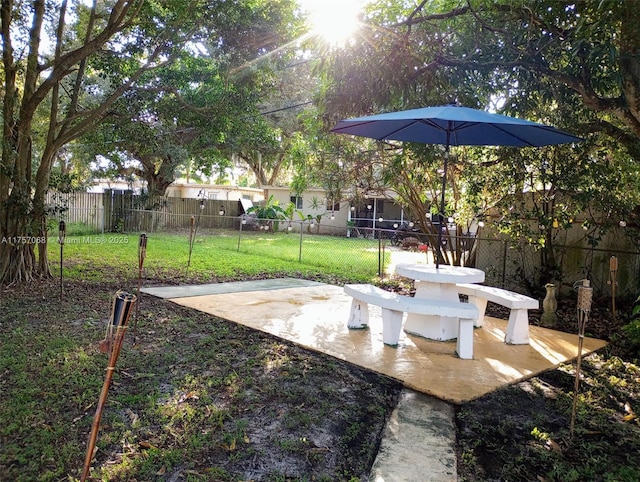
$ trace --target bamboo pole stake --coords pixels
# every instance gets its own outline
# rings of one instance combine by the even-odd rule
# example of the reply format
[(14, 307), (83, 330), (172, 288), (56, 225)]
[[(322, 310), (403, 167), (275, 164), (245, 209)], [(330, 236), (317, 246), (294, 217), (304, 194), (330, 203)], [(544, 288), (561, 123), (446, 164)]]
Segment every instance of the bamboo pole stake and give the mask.
[(59, 236), (58, 241), (60, 245), (60, 299), (63, 300), (63, 250), (66, 234), (66, 224), (62, 219), (59, 224)]
[(579, 387), (581, 372), (581, 365), (583, 344), (586, 325), (591, 308), (592, 298), (593, 294), (589, 279), (582, 279), (582, 285), (578, 289), (577, 311), (578, 319), (578, 351), (576, 365), (576, 372), (574, 388), (574, 393), (570, 426), (570, 438), (573, 438), (574, 432)]
[[(117, 291), (114, 297), (112, 305), (110, 318), (107, 329), (108, 338), (100, 343), (100, 348), (102, 352), (108, 346), (110, 350), (105, 379), (100, 396), (93, 422), (81, 478), (81, 482), (85, 482), (89, 474), (93, 457), (102, 414), (106, 401), (114, 370), (122, 345), (131, 313), (132, 304), (136, 302), (136, 296), (122, 291)], [(114, 326), (116, 330), (115, 337), (111, 335)]]

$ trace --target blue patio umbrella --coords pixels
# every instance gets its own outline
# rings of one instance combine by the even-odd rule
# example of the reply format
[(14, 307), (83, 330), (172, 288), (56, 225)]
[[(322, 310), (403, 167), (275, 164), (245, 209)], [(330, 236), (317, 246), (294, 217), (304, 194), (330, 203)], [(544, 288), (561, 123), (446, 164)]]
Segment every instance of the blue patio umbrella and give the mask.
[[(330, 132), (371, 138), (379, 140), (392, 140), (441, 145), (446, 146), (442, 182), (440, 214), (444, 220), (444, 212), (446, 179), (450, 146), (466, 145), (471, 146), (498, 146), (537, 147), (582, 141), (582, 139), (553, 127), (521, 119), (455, 105), (450, 105), (420, 108), (356, 118), (341, 120)], [(436, 266), (438, 268), (441, 257), (442, 241), (442, 226), (439, 227)]]

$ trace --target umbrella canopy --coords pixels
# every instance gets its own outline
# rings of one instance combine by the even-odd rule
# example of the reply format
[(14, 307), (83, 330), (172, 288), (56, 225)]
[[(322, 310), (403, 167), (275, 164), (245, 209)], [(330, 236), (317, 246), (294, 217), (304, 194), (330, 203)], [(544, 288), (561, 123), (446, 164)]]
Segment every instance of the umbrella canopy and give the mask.
[[(392, 140), (431, 144), (446, 145), (442, 186), (440, 214), (444, 217), (444, 197), (449, 147), (462, 145), (495, 146), (537, 147), (582, 141), (579, 137), (569, 134), (553, 127), (525, 120), (454, 105), (446, 105), (408, 110), (342, 120), (330, 132), (366, 137), (381, 140)], [(435, 263), (438, 267), (441, 258), (442, 226), (438, 233), (437, 259)]]
[(414, 109), (351, 119), (341, 120), (331, 132), (372, 138), (379, 140), (393, 140), (445, 145), (465, 145), (535, 147), (581, 141), (582, 139), (552, 127), (525, 120), (454, 105)]

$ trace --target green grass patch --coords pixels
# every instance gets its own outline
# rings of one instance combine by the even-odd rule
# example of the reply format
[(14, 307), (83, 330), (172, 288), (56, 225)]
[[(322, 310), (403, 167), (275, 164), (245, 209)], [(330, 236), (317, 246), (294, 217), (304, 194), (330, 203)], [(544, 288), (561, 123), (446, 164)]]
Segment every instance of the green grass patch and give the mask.
[[(234, 279), (288, 273), (308, 278), (316, 277), (367, 282), (377, 277), (379, 267), (383, 268), (389, 257), (380, 255), (378, 241), (374, 240), (305, 234), (301, 241), (299, 234), (245, 232), (239, 237), (236, 231), (218, 231), (214, 235), (198, 233), (190, 247), (189, 234), (149, 234), (144, 265), (146, 276), (155, 278), (174, 277), (176, 273), (182, 273), (194, 280), (209, 281), (220, 279)], [(110, 270), (104, 270), (105, 265), (115, 268), (120, 276), (124, 273), (129, 277), (137, 277), (139, 234), (115, 234), (67, 236), (63, 250), (63, 274), (67, 278), (109, 282)], [(60, 246), (52, 236), (48, 245), (49, 254), (54, 272), (59, 266)]]

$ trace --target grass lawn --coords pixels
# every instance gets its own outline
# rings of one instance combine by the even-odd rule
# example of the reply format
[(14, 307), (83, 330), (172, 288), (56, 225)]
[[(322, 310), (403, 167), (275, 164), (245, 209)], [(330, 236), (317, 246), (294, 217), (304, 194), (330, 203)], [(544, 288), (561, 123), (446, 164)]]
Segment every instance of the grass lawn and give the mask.
[[(367, 282), (378, 275), (378, 240), (316, 235), (305, 235), (300, 248), (300, 234), (244, 232), (239, 239), (237, 231), (219, 231), (214, 233), (198, 232), (190, 252), (189, 233), (177, 234), (148, 234), (145, 274), (150, 278), (161, 278), (168, 273), (184, 272), (185, 276), (202, 281), (214, 281), (218, 279), (242, 278), (279, 273), (297, 273), (303, 277), (328, 276), (340, 279)], [(104, 265), (118, 267), (118, 271), (136, 278), (138, 269), (138, 235), (109, 234), (105, 235), (83, 235), (67, 237), (63, 251), (65, 276), (78, 279), (107, 281), (103, 269)], [(55, 242), (50, 242), (48, 248), (54, 269), (58, 267), (61, 247)]]
[[(93, 465), (92, 480), (115, 481), (365, 481), (378, 449), (381, 433), (402, 389), (397, 382), (250, 329), (154, 298), (145, 297), (121, 352), (103, 416)], [(115, 290), (136, 290), (138, 269), (138, 235), (70, 236), (64, 247), (64, 297), (60, 297), (58, 262), (60, 247), (54, 241), (48, 246), (54, 277), (25, 286), (3, 287), (0, 296), (0, 481), (52, 481), (77, 480), (82, 468), (88, 439), (108, 360), (98, 349)], [(575, 372), (571, 363), (457, 408), (459, 480), (640, 481), (640, 421), (640, 373), (637, 350), (619, 333), (625, 314), (612, 321), (605, 300), (595, 300), (588, 332), (611, 341), (610, 348), (584, 360), (575, 437), (570, 439), (568, 429)], [(143, 285), (178, 284), (291, 276), (339, 284), (355, 281), (383, 283), (377, 277), (377, 241), (311, 237), (317, 248), (304, 246), (300, 263), (299, 235), (246, 234), (238, 251), (238, 236), (211, 236), (203, 232), (195, 241), (188, 273), (189, 235), (149, 235)], [(574, 330), (575, 304), (567, 300), (558, 311), (564, 331)], [(398, 280), (384, 280), (389, 288), (409, 288)]]

